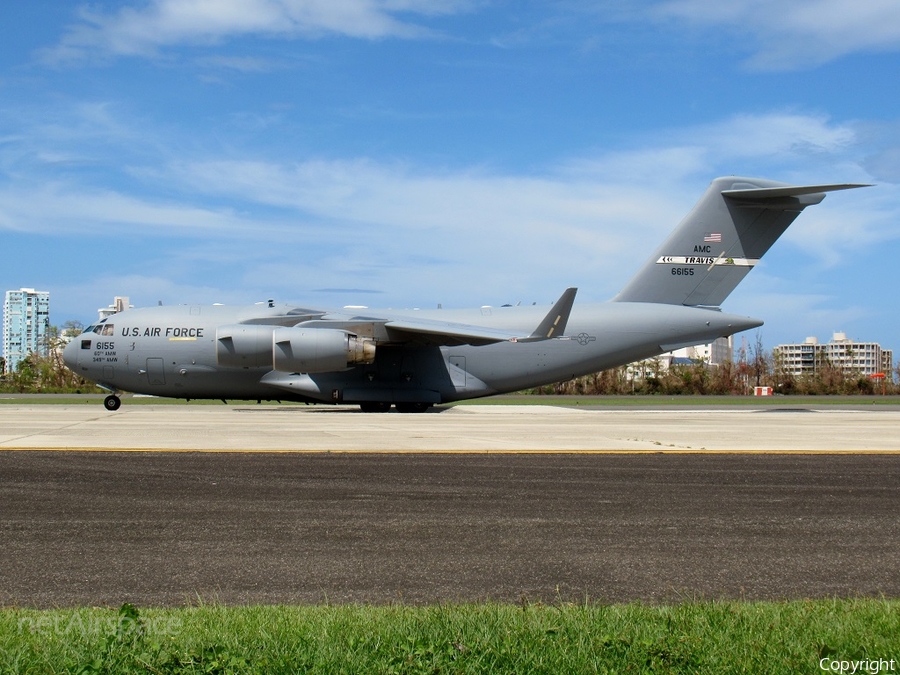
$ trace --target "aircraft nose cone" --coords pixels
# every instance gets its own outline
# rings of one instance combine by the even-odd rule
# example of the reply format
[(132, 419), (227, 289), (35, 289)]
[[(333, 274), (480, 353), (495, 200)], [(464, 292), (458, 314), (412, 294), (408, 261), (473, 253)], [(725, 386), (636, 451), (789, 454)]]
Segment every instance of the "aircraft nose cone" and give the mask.
[(78, 353), (80, 346), (80, 340), (76, 338), (67, 344), (63, 351), (63, 360), (66, 366), (73, 371), (76, 370)]

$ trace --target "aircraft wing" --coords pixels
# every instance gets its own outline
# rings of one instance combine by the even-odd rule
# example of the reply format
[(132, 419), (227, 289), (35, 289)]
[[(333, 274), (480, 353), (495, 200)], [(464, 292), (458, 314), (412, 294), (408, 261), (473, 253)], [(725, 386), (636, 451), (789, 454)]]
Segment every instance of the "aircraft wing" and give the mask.
[(577, 288), (568, 288), (540, 323), (530, 334), (524, 335), (519, 332), (458, 323), (404, 318), (387, 321), (384, 325), (389, 331), (416, 334), (431, 342), (442, 344), (469, 344), (476, 345), (507, 341), (520, 342), (531, 342), (563, 336), (577, 291)]
[[(466, 344), (479, 345), (509, 341), (515, 341), (522, 336), (516, 332), (473, 325), (422, 319), (405, 318), (386, 321), (384, 325), (392, 340), (401, 341), (418, 338), (431, 343), (443, 345), (451, 345)], [(404, 340), (403, 334), (410, 334)]]
[(577, 292), (577, 288), (568, 288), (534, 330), (526, 331), (408, 316), (390, 317), (356, 317), (349, 319), (320, 318), (299, 323), (297, 327), (341, 329), (385, 342), (397, 343), (416, 342), (439, 346), (472, 345), (484, 345), (502, 342), (531, 342), (563, 336), (570, 313)]

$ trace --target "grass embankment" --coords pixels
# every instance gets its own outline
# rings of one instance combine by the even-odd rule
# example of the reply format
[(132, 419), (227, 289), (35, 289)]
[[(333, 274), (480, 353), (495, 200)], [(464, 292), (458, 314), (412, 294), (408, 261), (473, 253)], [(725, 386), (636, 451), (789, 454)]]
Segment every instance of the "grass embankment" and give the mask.
[(0, 611), (0, 672), (23, 673), (470, 673), (646, 673), (808, 673), (837, 671), (842, 663), (869, 662), (868, 672), (900, 671), (900, 601), (855, 599), (776, 603), (688, 602), (673, 606), (617, 605), (514, 605), (367, 606), (235, 607), (209, 606), (175, 609), (80, 609), (47, 611), (10, 609)]

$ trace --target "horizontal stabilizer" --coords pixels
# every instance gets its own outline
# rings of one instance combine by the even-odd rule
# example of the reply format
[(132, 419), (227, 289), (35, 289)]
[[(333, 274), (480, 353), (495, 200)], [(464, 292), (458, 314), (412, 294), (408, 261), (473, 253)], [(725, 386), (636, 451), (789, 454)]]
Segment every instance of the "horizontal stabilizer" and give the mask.
[(866, 184), (829, 184), (825, 185), (797, 186), (762, 188), (749, 186), (745, 188), (735, 186), (731, 189), (722, 191), (722, 195), (731, 198), (755, 200), (790, 197), (797, 197), (805, 195), (822, 193), (871, 186)]

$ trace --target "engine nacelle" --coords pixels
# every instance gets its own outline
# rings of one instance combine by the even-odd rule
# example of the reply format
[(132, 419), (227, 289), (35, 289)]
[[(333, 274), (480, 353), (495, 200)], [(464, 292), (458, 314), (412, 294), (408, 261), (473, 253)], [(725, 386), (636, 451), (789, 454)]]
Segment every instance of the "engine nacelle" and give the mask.
[(276, 327), (268, 325), (241, 324), (218, 326), (216, 337), (216, 355), (218, 366), (252, 368), (270, 366), (272, 357), (272, 335)]
[(375, 358), (375, 342), (340, 330), (329, 329), (292, 327), (294, 328), (275, 328), (272, 337), (271, 350), (274, 370), (282, 372), (315, 373), (341, 371), (358, 364), (372, 364)]

